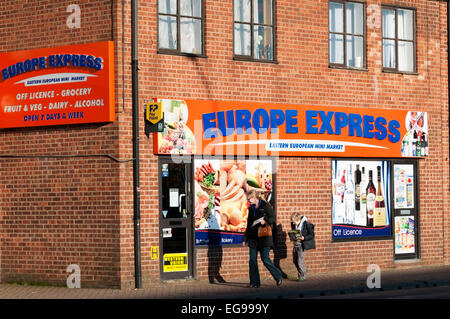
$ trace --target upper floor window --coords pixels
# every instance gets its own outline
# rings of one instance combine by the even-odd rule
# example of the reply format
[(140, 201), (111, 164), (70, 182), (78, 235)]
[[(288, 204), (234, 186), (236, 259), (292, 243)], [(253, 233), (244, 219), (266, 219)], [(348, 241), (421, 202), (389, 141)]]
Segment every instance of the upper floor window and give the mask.
[(403, 72), (416, 72), (415, 53), (415, 11), (411, 9), (406, 9), (382, 6), (382, 30), (383, 62), (383, 69), (388, 71)]
[(353, 68), (365, 68), (365, 24), (364, 3), (336, 0), (329, 2), (329, 62), (330, 66)]
[(234, 54), (235, 58), (241, 58), (246, 59), (274, 61), (274, 0), (234, 0)]
[(164, 53), (175, 53), (200, 55), (204, 55), (204, 17), (203, 0), (158, 0), (158, 51)]

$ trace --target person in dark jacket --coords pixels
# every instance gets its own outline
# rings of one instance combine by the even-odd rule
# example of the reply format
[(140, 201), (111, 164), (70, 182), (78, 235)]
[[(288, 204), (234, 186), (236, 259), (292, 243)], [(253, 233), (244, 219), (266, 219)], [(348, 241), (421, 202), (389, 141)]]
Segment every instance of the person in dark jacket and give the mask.
[(315, 247), (314, 233), (312, 228), (312, 224), (308, 223), (306, 216), (302, 216), (299, 212), (294, 212), (291, 216), (291, 226), (292, 230), (300, 230), (302, 235), (300, 241), (294, 242), (293, 253), (293, 261), (297, 269), (298, 275), (298, 281), (304, 281), (306, 278), (306, 274), (307, 270), (304, 262), (305, 254), (306, 249), (314, 249)]
[(260, 252), (262, 262), (269, 271), (275, 280), (278, 287), (282, 282), (282, 275), (280, 270), (274, 265), (269, 256), (269, 252), (273, 244), (273, 240), (272, 236), (264, 237), (258, 237), (258, 227), (269, 227), (269, 225), (274, 224), (276, 218), (273, 209), (269, 203), (260, 198), (260, 194), (253, 190), (248, 193), (247, 197), (250, 204), (249, 208), (247, 226), (244, 238), (243, 245), (248, 244), (250, 256), (249, 261), (249, 267), (250, 283), (249, 287), (260, 288), (260, 277), (258, 268), (257, 255)]

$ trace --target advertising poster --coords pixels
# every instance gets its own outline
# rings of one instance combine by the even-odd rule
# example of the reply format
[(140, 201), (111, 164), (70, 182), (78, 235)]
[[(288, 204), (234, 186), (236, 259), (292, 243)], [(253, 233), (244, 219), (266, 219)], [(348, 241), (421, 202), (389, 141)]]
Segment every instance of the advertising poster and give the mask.
[(248, 210), (247, 192), (251, 189), (256, 189), (267, 200), (272, 194), (272, 160), (239, 160), (195, 159), (194, 164), (195, 175), (194, 180), (195, 187), (194, 204), (195, 245), (214, 245), (241, 244), (247, 226)]
[(400, 217), (395, 217), (395, 254), (400, 254), (415, 253), (415, 239), (414, 216), (402, 216)]
[(391, 236), (391, 230), (390, 220), (391, 213), (389, 205), (390, 192), (390, 162), (386, 161), (345, 161), (333, 160), (332, 165), (332, 225), (333, 239), (346, 239)]
[(9, 128), (59, 125), (88, 123), (113, 122), (115, 118), (114, 73), (114, 43), (109, 41), (86, 44), (0, 53), (0, 128)]
[(287, 104), (200, 100), (171, 100), (154, 98), (153, 102), (161, 102), (164, 118), (164, 132), (155, 133), (154, 154), (228, 155), (289, 156), (315, 156), (384, 158), (423, 157), (428, 155), (427, 113), (405, 110), (389, 110), (383, 109), (309, 106)]
[(395, 188), (394, 197), (395, 209), (414, 209), (414, 174), (413, 165), (404, 165), (394, 164), (394, 190)]

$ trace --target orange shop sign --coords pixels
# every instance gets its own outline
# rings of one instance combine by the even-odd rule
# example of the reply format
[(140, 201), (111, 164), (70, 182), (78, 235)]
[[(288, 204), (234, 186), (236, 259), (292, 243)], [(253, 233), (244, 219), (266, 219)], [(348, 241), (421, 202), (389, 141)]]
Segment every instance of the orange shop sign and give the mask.
[(106, 41), (94, 43), (2, 53), (0, 53), (0, 128), (28, 127), (103, 122), (113, 122), (115, 118), (114, 75), (114, 61), (113, 42)]
[(164, 133), (154, 133), (158, 143), (154, 143), (154, 154), (232, 155), (288, 156), (372, 157), (370, 158), (385, 157), (399, 158), (404, 157), (423, 157), (428, 155), (428, 134), (427, 113), (410, 110), (339, 107), (328, 107), (286, 104), (199, 100), (180, 100), (154, 99), (154, 102), (160, 102), (164, 113)]

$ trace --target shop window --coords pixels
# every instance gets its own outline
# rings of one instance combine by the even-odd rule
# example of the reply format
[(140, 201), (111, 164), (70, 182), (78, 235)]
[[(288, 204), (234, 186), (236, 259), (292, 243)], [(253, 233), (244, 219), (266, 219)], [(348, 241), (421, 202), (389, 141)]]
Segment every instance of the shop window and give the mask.
[(344, 1), (329, 1), (329, 65), (332, 67), (338, 67), (362, 69), (365, 68), (365, 22), (364, 5), (363, 3)]
[(415, 49), (416, 45), (415, 40), (415, 10), (390, 7), (383, 7), (382, 12), (382, 44), (383, 66), (384, 71), (411, 73), (416, 72), (415, 53)]
[(334, 241), (347, 240), (394, 239), (396, 258), (416, 258), (418, 254), (418, 190), (417, 161), (409, 159), (387, 160), (344, 160), (332, 160), (332, 237)]
[(199, 56), (204, 55), (204, 13), (203, 0), (158, 0), (158, 52), (168, 54), (197, 55)]
[(240, 59), (262, 61), (275, 61), (274, 52), (275, 37), (274, 26), (274, 0), (234, 0), (234, 59)]

